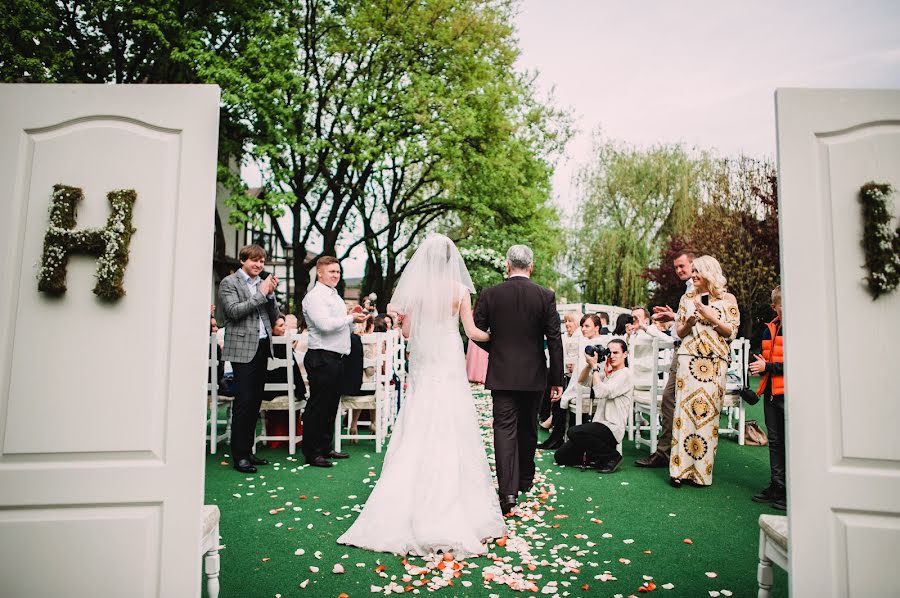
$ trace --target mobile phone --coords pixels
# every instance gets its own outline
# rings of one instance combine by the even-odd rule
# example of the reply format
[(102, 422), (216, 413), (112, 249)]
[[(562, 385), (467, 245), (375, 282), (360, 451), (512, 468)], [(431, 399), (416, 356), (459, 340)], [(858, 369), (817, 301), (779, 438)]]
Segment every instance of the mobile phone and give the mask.
[(709, 295), (702, 295), (701, 298), (701, 303), (704, 305), (709, 305)]

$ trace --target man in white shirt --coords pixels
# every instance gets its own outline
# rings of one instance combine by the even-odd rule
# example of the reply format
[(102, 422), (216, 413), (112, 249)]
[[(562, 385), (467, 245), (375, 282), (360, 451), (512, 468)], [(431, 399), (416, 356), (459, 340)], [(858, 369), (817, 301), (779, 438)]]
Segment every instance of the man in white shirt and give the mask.
[(304, 359), (309, 385), (309, 397), (303, 415), (303, 437), (302, 448), (307, 464), (318, 467), (332, 467), (333, 463), (329, 459), (349, 458), (347, 454), (333, 450), (333, 438), (334, 422), (339, 404), (341, 380), (343, 375), (343, 360), (350, 352), (350, 336), (356, 324), (365, 320), (367, 315), (360, 307), (348, 314), (344, 302), (335, 289), (340, 280), (341, 270), (339, 261), (331, 256), (321, 256), (316, 263), (317, 282), (303, 299), (302, 308), (308, 328), (308, 350)]
[(579, 374), (579, 383), (591, 386), (595, 396), (599, 401), (597, 410), (591, 422), (569, 428), (567, 441), (555, 454), (555, 461), (562, 465), (579, 465), (591, 463), (602, 473), (613, 473), (622, 461), (622, 456), (617, 449), (617, 445), (622, 442), (632, 407), (633, 384), (630, 371), (625, 365), (628, 353), (626, 343), (620, 339), (612, 339), (607, 346), (610, 352), (607, 363), (608, 371), (598, 363), (596, 355), (586, 355), (587, 364)]
[[(661, 430), (662, 434), (659, 440), (657, 451), (648, 457), (636, 460), (635, 465), (639, 467), (650, 467), (657, 468), (668, 467), (671, 447), (675, 400), (675, 383), (677, 375), (677, 359), (673, 359), (666, 386), (662, 395), (661, 414)], [(693, 290), (693, 283), (691, 279), (693, 261), (696, 255), (689, 251), (683, 251), (676, 255), (673, 264), (676, 275), (680, 280), (685, 282), (685, 292)], [(652, 321), (671, 322), (677, 317), (674, 311), (670, 306), (655, 306), (653, 312)], [(671, 327), (671, 335), (679, 343), (675, 327)]]

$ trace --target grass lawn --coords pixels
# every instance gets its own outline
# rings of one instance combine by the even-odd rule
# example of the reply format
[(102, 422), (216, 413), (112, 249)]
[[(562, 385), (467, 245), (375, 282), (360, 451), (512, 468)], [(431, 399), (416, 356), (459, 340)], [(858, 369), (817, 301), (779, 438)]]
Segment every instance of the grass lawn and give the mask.
[[(408, 567), (425, 568), (430, 564), (420, 558), (409, 558), (405, 567), (400, 557), (337, 545), (335, 539), (348, 528), (378, 478), (384, 453), (376, 455), (372, 441), (346, 446), (352, 457), (329, 469), (305, 467), (300, 454), (290, 457), (285, 449), (260, 448), (259, 455), (273, 462), (252, 476), (234, 472), (226, 452), (207, 456), (206, 503), (221, 507), (221, 597), (368, 596), (389, 586), (422, 595), (498, 598), (533, 594), (502, 583), (533, 583), (541, 596), (636, 596), (642, 584), (656, 584), (653, 593), (665, 596), (755, 596), (759, 513), (780, 513), (749, 498), (768, 483), (768, 448), (739, 446), (733, 437), (722, 437), (719, 444), (712, 487), (672, 489), (667, 483), (667, 470), (634, 468), (633, 460), (648, 453), (646, 447), (636, 450), (626, 439), (623, 464), (617, 472), (607, 475), (554, 465), (551, 451), (538, 453), (537, 466), (542, 475), (534, 490), (520, 501), (522, 514), (507, 519), (510, 536), (504, 547), (491, 543), (489, 555), (459, 564), (458, 577), (433, 569), (426, 575), (410, 575)], [(477, 394), (490, 461), (489, 397)], [(787, 576), (776, 567), (774, 597), (787, 597)], [(748, 410), (748, 419), (763, 420), (761, 402)], [(336, 564), (342, 565), (344, 573), (333, 573)]]

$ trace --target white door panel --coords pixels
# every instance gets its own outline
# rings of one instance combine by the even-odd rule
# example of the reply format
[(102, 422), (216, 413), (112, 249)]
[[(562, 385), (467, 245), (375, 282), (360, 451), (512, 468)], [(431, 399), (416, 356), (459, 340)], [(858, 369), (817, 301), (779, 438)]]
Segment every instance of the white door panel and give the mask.
[[(900, 569), (896, 566), (900, 545), (900, 440), (896, 428), (900, 415), (900, 384), (896, 343), (900, 336), (900, 293), (896, 292), (873, 301), (865, 285), (860, 186), (870, 181), (889, 183), (900, 189), (900, 91), (780, 90), (776, 93), (782, 273), (785, 321), (785, 354), (790, 531), (791, 589), (794, 596), (853, 596), (900, 587)], [(900, 199), (894, 194), (894, 213), (900, 215)]]
[[(0, 85), (0, 173), (8, 187), (1, 201), (6, 218), (0, 220), (0, 265), (8, 284), (0, 286), (0, 586), (0, 596), (199, 596), (200, 566), (200, 510), (203, 498), (203, 439), (208, 299), (210, 291), (219, 91), (212, 86)], [(84, 198), (78, 205), (75, 229), (104, 227), (110, 208), (106, 193), (119, 189), (135, 189), (132, 236), (124, 282), (126, 295), (114, 303), (103, 302), (93, 294), (98, 260), (87, 256), (72, 256), (67, 267), (67, 292), (57, 299), (36, 290), (52, 191), (57, 183), (82, 189)]]

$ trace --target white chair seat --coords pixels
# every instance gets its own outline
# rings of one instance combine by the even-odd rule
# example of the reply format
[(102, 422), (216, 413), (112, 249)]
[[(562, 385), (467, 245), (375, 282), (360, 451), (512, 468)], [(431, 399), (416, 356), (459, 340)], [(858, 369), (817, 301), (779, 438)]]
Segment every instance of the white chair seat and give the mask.
[(202, 512), (201, 553), (204, 557), (204, 572), (207, 578), (207, 593), (210, 598), (217, 598), (219, 594), (219, 584), (220, 558), (218, 553), (219, 543), (219, 532), (220, 510), (216, 505), (203, 505)]
[(787, 571), (789, 567), (788, 551), (789, 537), (788, 516), (761, 514), (758, 521), (760, 529), (758, 577), (758, 598), (768, 598), (773, 584), (773, 578), (772, 563)]

